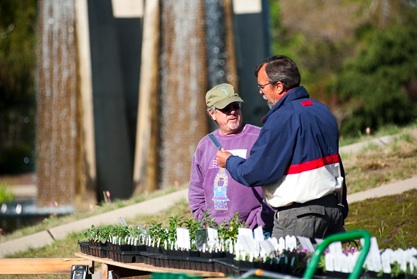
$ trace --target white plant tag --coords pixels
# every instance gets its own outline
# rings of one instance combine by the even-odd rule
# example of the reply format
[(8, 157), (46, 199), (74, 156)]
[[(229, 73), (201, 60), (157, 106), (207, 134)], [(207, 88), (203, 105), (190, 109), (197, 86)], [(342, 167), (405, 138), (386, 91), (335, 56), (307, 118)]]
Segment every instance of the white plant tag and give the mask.
[(286, 238), (286, 246), (289, 251), (293, 251), (297, 249), (297, 240), (295, 236), (289, 236), (287, 240)]
[(211, 228), (207, 228), (207, 239), (208, 245), (209, 247), (213, 247), (217, 245), (218, 243), (218, 231), (215, 229)]
[(334, 270), (334, 266), (333, 262), (334, 258), (332, 254), (331, 253), (327, 253), (325, 256), (325, 265), (326, 271), (333, 272)]
[(389, 274), (391, 273), (391, 260), (393, 256), (393, 250), (391, 249), (387, 249), (381, 254), (381, 258), (382, 268), (383, 272)]
[(332, 243), (328, 246), (330, 253), (339, 254), (343, 253), (343, 250), (341, 242), (334, 242)]
[(394, 252), (396, 255), (397, 261), (399, 262), (401, 270), (405, 271), (406, 269), (407, 271), (407, 263), (406, 254), (404, 250), (403, 249), (399, 249)]
[[(371, 237), (371, 243), (369, 252), (365, 261), (365, 263), (370, 271), (372, 271), (379, 272), (382, 268), (381, 260), (377, 241), (375, 237)], [(364, 245), (364, 241), (362, 238), (361, 241), (362, 246)]]
[(302, 248), (307, 250), (309, 252), (313, 253), (315, 250), (313, 244), (312, 244), (310, 239), (306, 237), (298, 236), (297, 237), (298, 239)]
[(344, 273), (350, 273), (349, 270), (349, 264), (347, 258), (348, 258), (345, 254), (341, 253), (339, 254), (338, 255), (338, 260), (340, 260), (341, 264), (341, 272)]
[(268, 255), (274, 252), (275, 250), (275, 249), (271, 241), (265, 240), (259, 242), (261, 250), (267, 255)]
[(278, 241), (278, 250), (280, 253), (284, 250), (286, 246), (285, 245), (285, 241), (283, 237), (280, 237)]
[(176, 228), (177, 238), (177, 244), (179, 249), (188, 250), (189, 250), (191, 245), (190, 238), (189, 230), (185, 228)]
[(252, 236), (250, 236), (250, 237), (244, 234), (239, 234), (238, 237), (238, 243), (240, 248), (244, 251), (248, 253), (254, 252), (259, 250), (256, 245), (254, 240)]
[(258, 228), (254, 229), (253, 234), (256, 241), (263, 241), (264, 239), (263, 231), (262, 227), (256, 227)]
[(285, 241), (285, 249), (287, 250), (291, 250), (291, 236), (287, 235), (286, 235), (284, 239)]
[(353, 253), (349, 253), (347, 257), (348, 271), (348, 273), (351, 273), (353, 270), (356, 264), (356, 263), (359, 253), (357, 252)]
[(342, 258), (340, 254), (338, 254), (330, 253), (328, 254), (333, 254), (334, 262), (333, 260), (334, 266), (334, 271), (338, 272), (342, 272), (342, 263), (340, 263), (344, 260), (343, 257)]
[(278, 240), (274, 237), (267, 239), (267, 241), (270, 241), (272, 245), (273, 245), (275, 250), (278, 251), (279, 251), (278, 242)]
[(253, 238), (253, 233), (251, 229), (247, 228), (238, 228), (238, 236), (244, 235), (249, 237)]

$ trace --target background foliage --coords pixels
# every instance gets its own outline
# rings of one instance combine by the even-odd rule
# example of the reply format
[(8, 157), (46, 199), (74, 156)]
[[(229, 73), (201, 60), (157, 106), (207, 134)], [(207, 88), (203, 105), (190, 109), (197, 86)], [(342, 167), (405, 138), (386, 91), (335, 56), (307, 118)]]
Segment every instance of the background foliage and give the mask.
[(19, 173), (33, 170), (34, 166), (35, 120), (36, 112), (35, 75), (36, 57), (35, 52), (36, 40), (35, 36), (36, 20), (36, 0), (23, 1), (4, 0), (0, 2), (0, 174), (5, 173)]
[(308, 2), (300, 0), (270, 0), (273, 41), (272, 52), (287, 55), (293, 58), (299, 66), (303, 79), (302, 84), (306, 86), (312, 96), (327, 104), (332, 110), (338, 120), (340, 131), (343, 136), (355, 136), (364, 132), (368, 126), (373, 132), (388, 124), (402, 125), (412, 122), (417, 116), (417, 43), (415, 39), (417, 31), (417, 1), (398, 0), (336, 1), (313, 0)]
[(342, 133), (352, 132), (362, 130), (366, 127), (371, 127), (375, 129), (388, 124), (404, 125), (416, 118), (417, 84), (417, 44), (415, 40), (417, 33), (415, 22), (411, 25), (407, 24), (395, 24), (384, 30), (376, 30), (369, 33), (363, 40), (367, 42), (367, 47), (362, 49), (352, 61), (347, 62), (332, 85), (332, 89), (337, 92), (341, 103), (353, 103), (357, 105), (352, 109), (350, 117), (343, 122)]

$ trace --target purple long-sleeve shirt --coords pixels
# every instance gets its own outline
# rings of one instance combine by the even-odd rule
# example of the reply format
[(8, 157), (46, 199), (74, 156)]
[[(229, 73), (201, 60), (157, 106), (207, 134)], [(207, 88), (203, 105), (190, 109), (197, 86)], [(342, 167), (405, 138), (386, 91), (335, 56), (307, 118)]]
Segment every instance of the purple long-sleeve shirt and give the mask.
[[(216, 156), (217, 149), (208, 136), (204, 136), (199, 142), (193, 157), (188, 195), (190, 208), (194, 216), (197, 220), (201, 220), (207, 210), (210, 214), (209, 218), (214, 218), (217, 223), (227, 222), (233, 217), (236, 212), (239, 212), (239, 221), (245, 221), (246, 225), (252, 229), (260, 226), (266, 228), (272, 228), (273, 224), (273, 210), (264, 202), (262, 189), (260, 186), (254, 187), (247, 187), (237, 182), (233, 179), (225, 168), (221, 168), (217, 165)], [(221, 135), (218, 129), (212, 133), (220, 143), (224, 149), (244, 158), (248, 157), (251, 149), (259, 134), (260, 128), (252, 125), (246, 124), (241, 133), (233, 135), (225, 136)]]

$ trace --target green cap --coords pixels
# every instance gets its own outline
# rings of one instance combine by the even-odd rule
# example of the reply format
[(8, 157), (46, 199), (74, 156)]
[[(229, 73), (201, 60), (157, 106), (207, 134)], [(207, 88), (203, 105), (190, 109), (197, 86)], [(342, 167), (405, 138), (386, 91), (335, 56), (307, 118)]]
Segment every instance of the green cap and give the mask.
[(231, 84), (223, 83), (214, 87), (207, 92), (205, 98), (207, 107), (209, 108), (214, 106), (216, 108), (221, 109), (225, 108), (228, 104), (235, 102), (244, 102), (234, 90), (233, 86)]

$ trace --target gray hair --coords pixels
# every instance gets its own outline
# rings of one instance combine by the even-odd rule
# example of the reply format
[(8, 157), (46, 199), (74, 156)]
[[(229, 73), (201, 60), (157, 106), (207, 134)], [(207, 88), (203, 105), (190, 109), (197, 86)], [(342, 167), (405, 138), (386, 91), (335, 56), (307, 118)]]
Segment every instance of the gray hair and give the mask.
[(217, 110), (216, 109), (213, 105), (212, 107), (207, 108), (207, 111), (213, 113)]
[(284, 84), (284, 88), (287, 90), (291, 89), (300, 85), (301, 81), (301, 77), (297, 66), (294, 61), (287, 57), (282, 55), (276, 55), (269, 57), (260, 63), (259, 63), (255, 69), (255, 76), (258, 77), (258, 74), (263, 65), (267, 64), (265, 70), (267, 76), (270, 83), (276, 83), (280, 81)]

